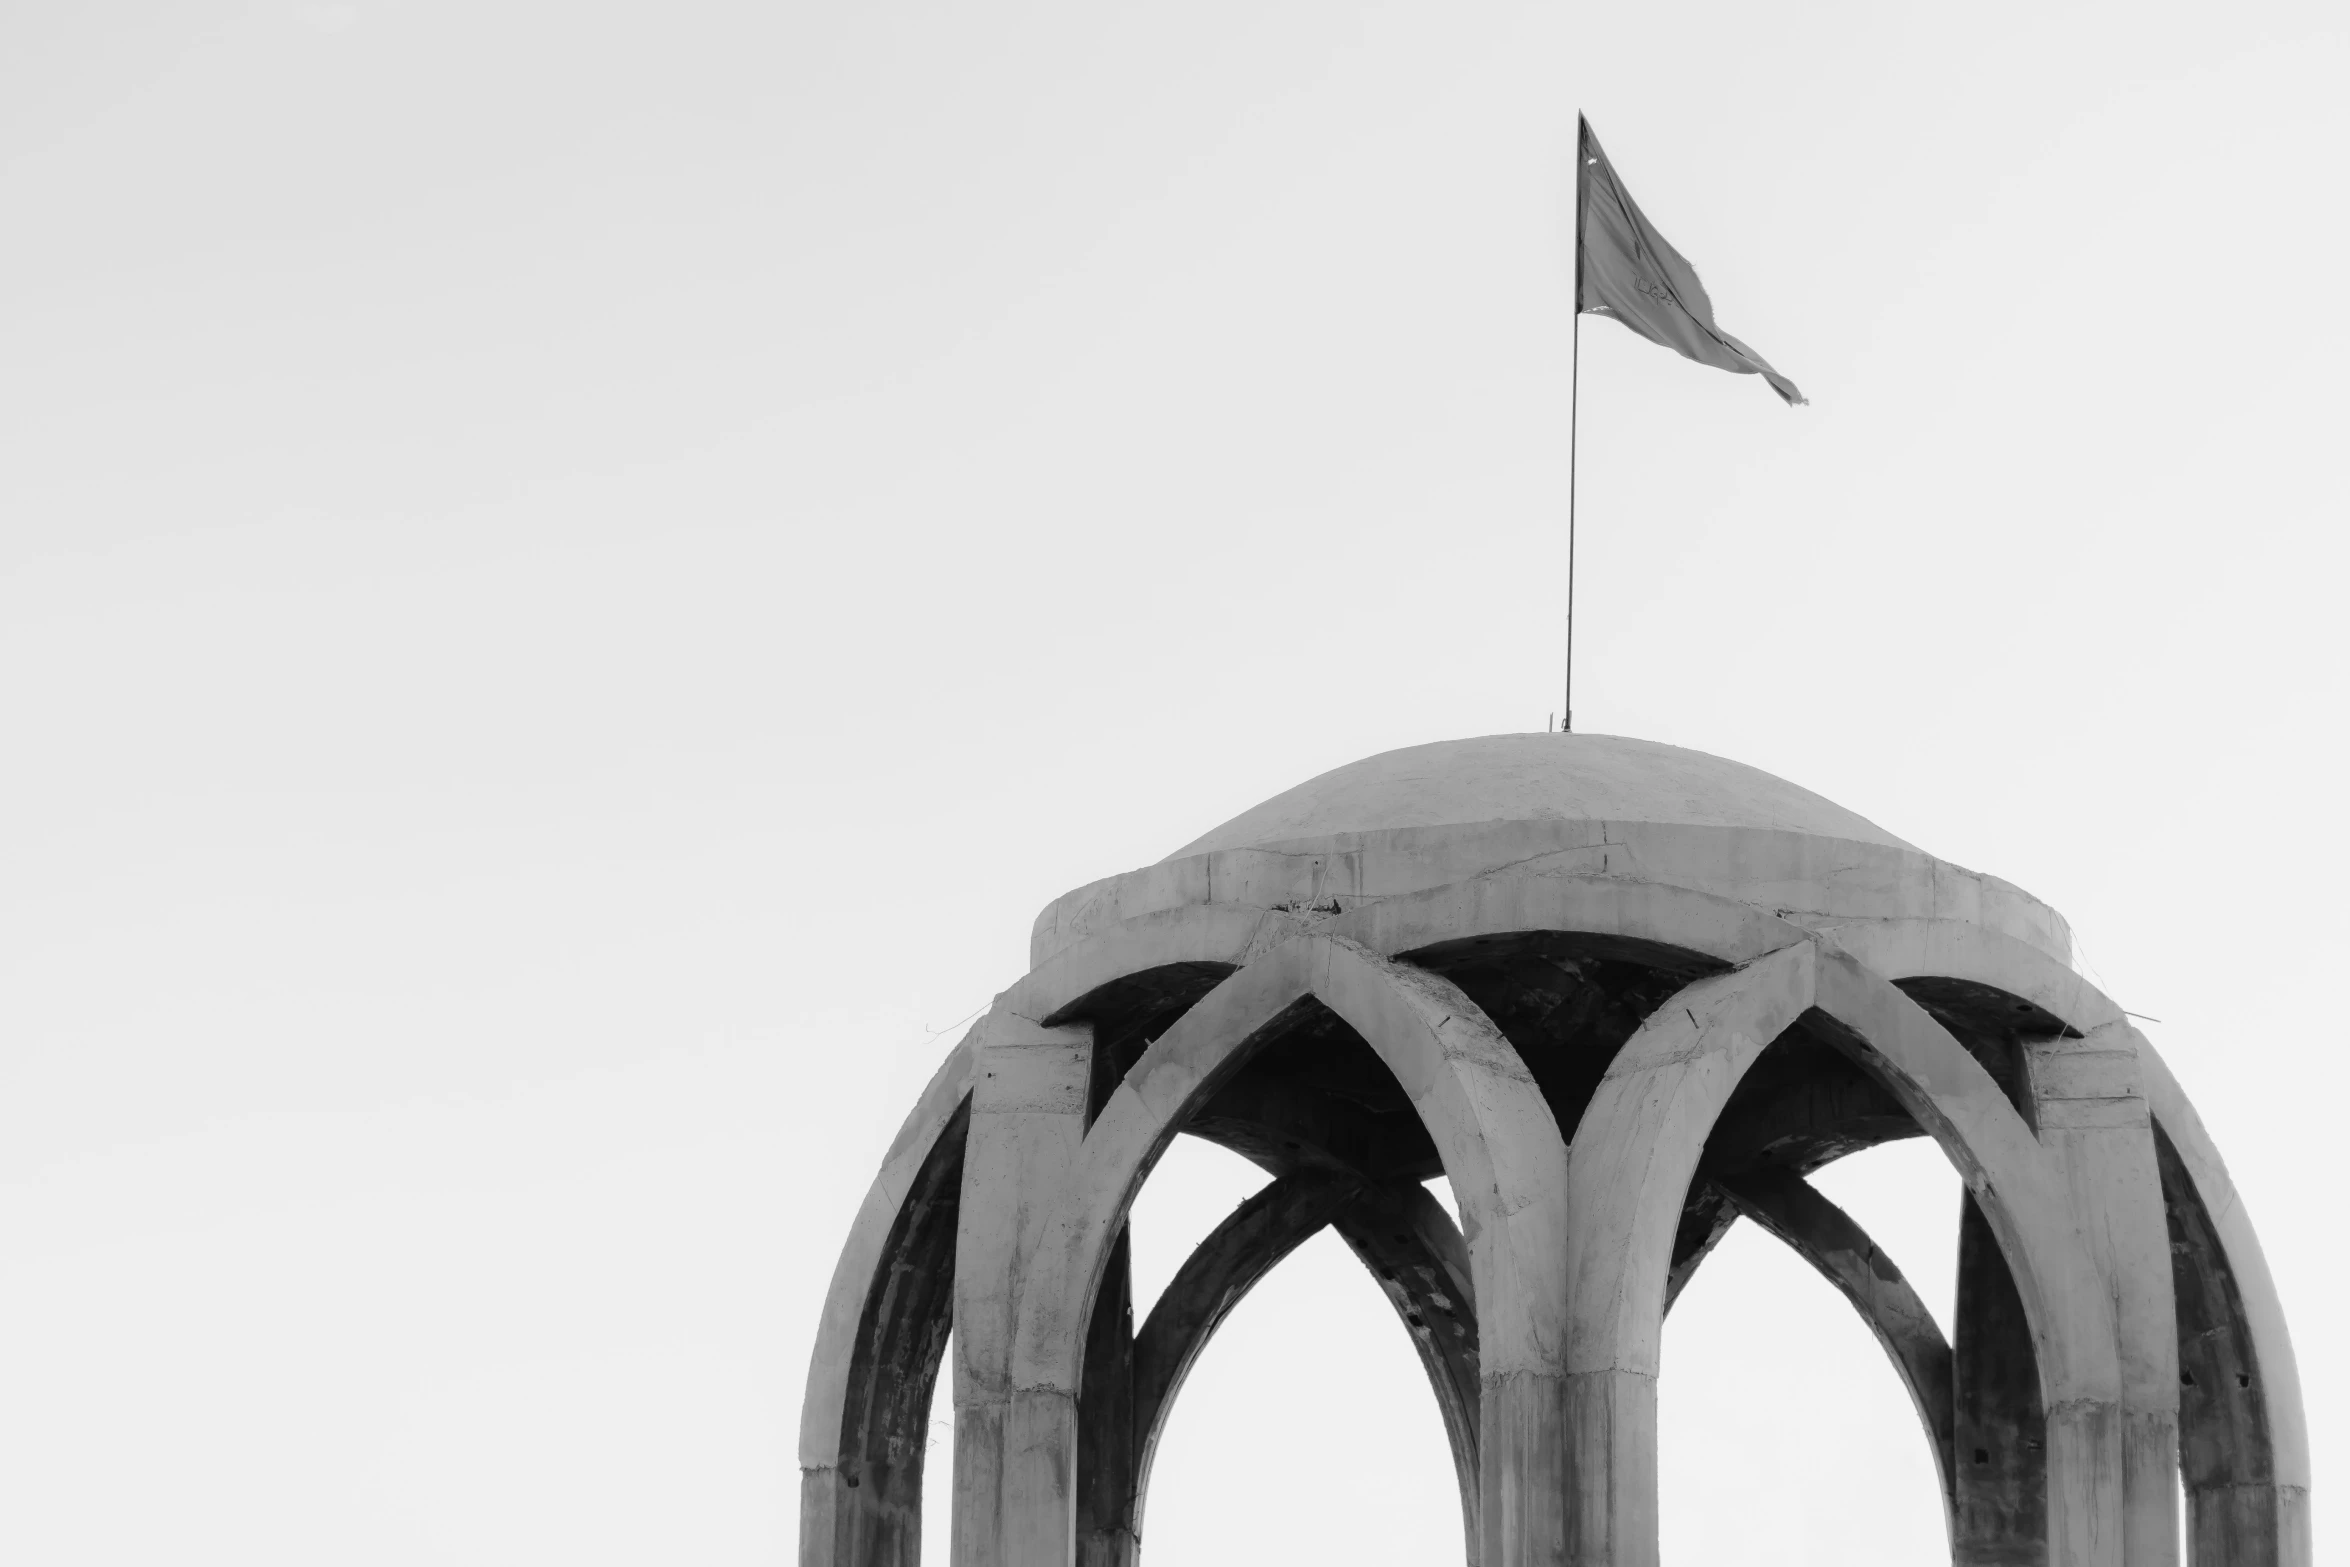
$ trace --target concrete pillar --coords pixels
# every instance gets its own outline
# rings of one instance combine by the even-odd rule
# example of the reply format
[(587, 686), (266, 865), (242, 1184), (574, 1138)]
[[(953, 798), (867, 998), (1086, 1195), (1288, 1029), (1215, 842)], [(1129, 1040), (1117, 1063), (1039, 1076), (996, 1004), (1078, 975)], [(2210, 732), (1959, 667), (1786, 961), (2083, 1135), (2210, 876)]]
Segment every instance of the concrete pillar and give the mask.
[(2172, 1264), (2156, 1158), (2133, 1028), (2116, 1022), (2079, 1036), (2026, 1041), (2026, 1072), (2042, 1141), (2063, 1168), (2086, 1244), (2112, 1299), (2121, 1361), (2122, 1559), (2132, 1567), (2175, 1567), (2178, 1560), (2178, 1422), (2180, 1390)]
[(1568, 1537), (1564, 1560), (1576, 1567), (1656, 1567), (1659, 1560), (1657, 1377), (1653, 1372), (1623, 1368), (1609, 1368), (1572, 1373), (1565, 1379), (1565, 1419), (1572, 1466), (1567, 1497)]
[[(1063, 1192), (1085, 1131), (1092, 1038), (1089, 1026), (1049, 1028), (999, 1010), (980, 1048), (973, 1083), (955, 1261), (955, 1482), (952, 1567), (1065, 1567), (1069, 1559), (1076, 1411), (1073, 1399), (1061, 1395), (1045, 1408), (1026, 1408), (1015, 1394), (1011, 1366), (1017, 1309), (1039, 1236)], [(1033, 1464), (1041, 1452), (1061, 1478), (1037, 1490)]]
[[(1527, 1552), (1524, 1561), (1562, 1559), (1576, 1567), (1654, 1567), (1658, 1560), (1657, 1391), (1666, 1292), (1679, 1221), (1708, 1136), (1749, 1066), (1814, 1003), (1817, 965), (1814, 948), (1804, 943), (1686, 986), (1656, 1010), (1617, 1053), (1577, 1126), (1568, 1161), (1564, 1260), (1568, 1303), (1562, 1430), (1545, 1433), (1556, 1449), (1532, 1441), (1544, 1388), (1499, 1386), (1489, 1371), (1485, 1393), (1488, 1516), (1497, 1482), (1529, 1487), (1562, 1477), (1559, 1556)], [(1525, 1445), (1496, 1454), (1496, 1438)]]

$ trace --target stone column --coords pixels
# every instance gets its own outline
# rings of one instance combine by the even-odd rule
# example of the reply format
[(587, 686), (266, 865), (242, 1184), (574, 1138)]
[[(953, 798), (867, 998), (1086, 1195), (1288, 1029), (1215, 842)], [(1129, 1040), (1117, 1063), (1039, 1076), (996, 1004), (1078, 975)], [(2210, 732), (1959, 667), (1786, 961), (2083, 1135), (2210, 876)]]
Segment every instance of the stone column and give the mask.
[(1064, 1567), (1024, 1559), (1018, 1545), (1021, 1501), (1008, 1494), (1018, 1460), (1011, 1363), (1018, 1306), (1038, 1237), (1060, 1199), (1084, 1134), (1092, 1044), (1090, 1026), (1047, 1027), (998, 1010), (976, 1060), (957, 1240), (954, 1325), (955, 1479), (951, 1560), (954, 1567)]
[(2060, 1161), (2081, 1223), (2083, 1239), (2113, 1298), (2122, 1371), (2123, 1559), (2132, 1567), (2175, 1567), (2178, 1560), (2179, 1362), (2172, 1263), (2156, 1152), (2142, 1082), (2134, 1028), (2115, 1022), (2080, 1037), (2029, 1041), (2024, 1055), (2042, 1142)]

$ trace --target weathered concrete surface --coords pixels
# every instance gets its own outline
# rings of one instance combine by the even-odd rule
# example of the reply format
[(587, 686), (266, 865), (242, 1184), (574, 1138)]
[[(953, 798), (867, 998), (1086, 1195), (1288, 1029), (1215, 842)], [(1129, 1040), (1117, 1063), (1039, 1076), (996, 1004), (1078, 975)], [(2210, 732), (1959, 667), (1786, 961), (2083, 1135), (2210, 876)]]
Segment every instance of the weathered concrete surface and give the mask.
[(2122, 1370), (2122, 1427), (2124, 1478), (2124, 1559), (2132, 1563), (2169, 1564), (2177, 1560), (2179, 1344), (2169, 1240), (2156, 1153), (2142, 1083), (2140, 1035), (2124, 1021), (2074, 1033), (2026, 1041), (2026, 1075), (2040, 1137), (2066, 1173), (2076, 1212), (2098, 1218), (2081, 1226), (2082, 1237), (2106, 1284), (2114, 1312)]
[(2034, 1134), (1978, 1058), (1903, 992), (1841, 950), (1830, 949), (1819, 960), (1819, 1008), (1852, 1033), (1852, 1049), (1889, 1067), (1884, 1080), (1956, 1164), (2009, 1265), (2033, 1336), (2047, 1426), (2048, 1503), (2051, 1561), (2068, 1563), (2117, 1563), (2125, 1560), (2123, 1376), (2112, 1297), (2085, 1236), (2103, 1217), (2080, 1210), (2067, 1183), (2067, 1167)]
[(921, 1493), (931, 1390), (942, 1336), (951, 1322), (951, 1291), (967, 1109), (979, 1030), (974, 1029), (951, 1052), (907, 1118), (851, 1229), (823, 1308), (803, 1410), (800, 1450), (802, 1481), (800, 1559), (804, 1567), (898, 1567), (918, 1560)]
[[(1023, 1505), (1013, 1490), (1022, 1460), (1013, 1361), (1018, 1306), (1038, 1247), (1082, 1143), (1092, 1042), (1091, 1030), (1081, 1026), (1050, 1028), (998, 1009), (976, 1051), (954, 1268), (954, 1562), (975, 1567), (1008, 1567), (1036, 1560), (1019, 1533)], [(1082, 1353), (1085, 1323), (1074, 1327), (1073, 1353)]]
[(2309, 1501), (2312, 1477), (2297, 1366), (2282, 1307), (2257, 1237), (2205, 1127), (2157, 1052), (2138, 1041), (2171, 1228), (2182, 1374), (2182, 1462), (2193, 1563), (2306, 1566), (2315, 1559)]
[[(1165, 862), (1078, 889), (1038, 919), (1032, 972), (1010, 989), (925, 1095), (857, 1220), (825, 1310), (803, 1423), (803, 1567), (912, 1562), (924, 1473), (905, 1427), (934, 1364), (949, 1273), (956, 1355), (955, 1563), (1127, 1566), (1139, 1557), (1151, 1446), (1188, 1368), (1237, 1299), (1317, 1224), (1334, 1223), (1379, 1282), (1420, 1351), (1458, 1466), (1470, 1560), (1483, 1566), (1654, 1562), (1658, 1332), (1672, 1296), (1741, 1213), (1781, 1236), (1842, 1291), (1883, 1343), (1938, 1454), (1956, 1561), (2166, 1567), (2176, 1559), (2175, 1488), (2183, 1470), (2195, 1567), (2309, 1567), (2308, 1451), (2284, 1317), (2257, 1242), (2205, 1132), (2154, 1051), (2072, 967), (2062, 918), (2007, 883), (1948, 865), (1806, 791), (1712, 757), (1605, 737), (1527, 735), (1419, 748), (1337, 770), (1242, 815)], [(1859, 1147), (1929, 1135), (1967, 1181), (1955, 1342), (1946, 1345), (1897, 1271), (1801, 1176)], [(1276, 1178), (1201, 1249), (1138, 1331), (1124, 1269), (1126, 1213), (1160, 1151), (1181, 1132), (1220, 1140)], [(1441, 1174), (1461, 1205), (1458, 1231), (1418, 1183)]]
[(1510, 823), (1636, 820), (1656, 823), (1766, 830), (1900, 848), (1912, 847), (1864, 818), (1808, 790), (1743, 764), (1680, 747), (1618, 736), (1507, 734), (1409, 747), (1352, 762), (1291, 788), (1213, 829), (1168, 857), (1171, 861), (1220, 849), (1287, 847), (1343, 834)]
[(1619, 1051), (1577, 1128), (1569, 1160), (1566, 1247), (1569, 1305), (1567, 1353), (1569, 1561), (1614, 1567), (1653, 1562), (1657, 1552), (1656, 1391), (1673, 1238), (1708, 1133), (1744, 1071), (1812, 1003), (1813, 948), (1798, 942), (1727, 975), (1701, 980), (1684, 989)]
[(1149, 1168), (1183, 1123), (1280, 1017), (1309, 999), (1343, 1020), (1377, 1054), (1435, 1143), (1461, 1206), (1481, 1313), (1480, 1374), (1481, 1553), (1487, 1566), (1556, 1560), (1560, 1524), (1558, 1371), (1562, 1318), (1557, 1262), (1563, 1223), (1565, 1150), (1547, 1106), (1509, 1044), (1465, 995), (1439, 978), (1328, 937), (1303, 937), (1285, 943), (1216, 987), (1143, 1054), (1107, 1102), (1066, 1184), (1066, 1198), (1038, 1245), (1021, 1310), (1012, 1370), (1026, 1424), (1020, 1492), (1028, 1506), (1022, 1537), (1042, 1560), (1060, 1560), (1067, 1549), (1057, 1534), (1076, 1456), (1075, 1412), (1080, 1373), (1075, 1324), (1088, 1318), (1110, 1244)]
[(2070, 932), (2056, 912), (2006, 882), (1942, 862), (1806, 790), (1740, 764), (1673, 747), (1607, 735), (1498, 735), (1388, 753), (1325, 774), (1218, 828), (1161, 863), (1090, 884), (1054, 900), (1035, 922), (1031, 962), (1039, 964), (1085, 935), (1153, 912), (1217, 902), (1304, 913), (1333, 912), (1510, 869), (1619, 877), (1718, 893), (1804, 920), (1927, 918), (1959, 920), (2002, 931), (2069, 960)]

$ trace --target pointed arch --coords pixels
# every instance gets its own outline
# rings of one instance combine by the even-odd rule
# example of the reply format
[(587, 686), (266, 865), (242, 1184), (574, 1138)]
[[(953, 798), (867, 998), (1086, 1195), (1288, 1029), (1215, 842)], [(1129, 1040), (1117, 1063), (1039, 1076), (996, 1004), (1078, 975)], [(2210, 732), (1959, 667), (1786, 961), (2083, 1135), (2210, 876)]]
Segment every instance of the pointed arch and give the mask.
[(1899, 1270), (1856, 1221), (1809, 1182), (1785, 1169), (1754, 1168), (1714, 1178), (1741, 1214), (1794, 1251), (1851, 1303), (1892, 1363), (1919, 1416), (1942, 1486), (1947, 1530), (1954, 1486), (1952, 1348), (1926, 1306)]
[(1156, 1448), (1190, 1368), (1239, 1302), (1298, 1246), (1326, 1226), (1336, 1229), (1376, 1280), (1410, 1334), (1444, 1418), (1464, 1511), (1464, 1532), (1473, 1561), (1476, 1546), (1478, 1358), (1471, 1264), (1461, 1233), (1441, 1204), (1413, 1181), (1375, 1182), (1342, 1172), (1309, 1169), (1280, 1178), (1250, 1197), (1198, 1245), (1167, 1286), (1134, 1339), (1132, 1408), (1137, 1456), (1121, 1520), (1091, 1520), (1095, 1530), (1118, 1529), (1138, 1540)]
[(1690, 985), (1658, 1011), (1618, 1054), (1576, 1131), (1568, 1172), (1567, 1270), (1571, 1305), (1567, 1362), (1571, 1478), (1569, 1560), (1593, 1567), (1653, 1563), (1656, 1549), (1655, 1395), (1665, 1290), (1674, 1230), (1707, 1136), (1747, 1067), (1787, 1026), (1814, 1015), (1896, 1095), (1960, 1168), (2013, 1266), (2034, 1335), (2050, 1423), (2053, 1560), (2066, 1565), (2119, 1562), (2119, 1360), (2101, 1279), (2081, 1254), (2071, 1195), (2027, 1128), (1981, 1065), (1926, 1013), (1847, 954), (1806, 941)]
[(1068, 1556), (1082, 1334), (1112, 1243), (1148, 1170), (1190, 1112), (1245, 1060), (1254, 1041), (1293, 1006), (1317, 1001), (1352, 1027), (1396, 1077), (1435, 1143), (1460, 1207), (1478, 1301), (1488, 1302), (1481, 1325), (1481, 1559), (1491, 1567), (1547, 1558), (1538, 1542), (1556, 1538), (1558, 1494), (1540, 1478), (1559, 1471), (1558, 1371), (1564, 1316), (1556, 1259), (1564, 1214), (1565, 1147), (1545, 1102), (1509, 1043), (1459, 988), (1345, 940), (1301, 935), (1248, 963), (1200, 1001), (1146, 1051), (1108, 1099), (1067, 1178), (1037, 1250), (1020, 1305), (1013, 1365), (1015, 1396), (1007, 1440), (1006, 1559), (1060, 1562)]
[(802, 1567), (897, 1567), (919, 1558), (921, 1473), (931, 1392), (950, 1316), (953, 1256), (971, 1080), (981, 1028), (975, 1025), (947, 1055), (901, 1127), (852, 1225), (822, 1306), (802, 1412), (798, 1459), (802, 1470), (799, 1561)]
[[(1410, 963), (1455, 945), (1527, 933), (1566, 933), (1700, 987), (1809, 966), (1807, 1017), (1889, 1090), (1959, 1165), (2029, 1321), (2050, 1439), (2051, 1560), (2063, 1564), (2169, 1560), (2151, 1501), (2180, 1420), (2197, 1559), (2307, 1567), (2308, 1450), (2291, 1347), (2265, 1262), (2218, 1154), (2159, 1056), (2096, 989), (2038, 946), (1953, 918), (1799, 922), (1691, 888), (1525, 867), (1334, 911), (1207, 902), (1135, 915), (1055, 952), (998, 1002), (1003, 1021), (1044, 1028), (1125, 1006), (1108, 987), (1179, 973), (1181, 982), (1091, 1070), (1099, 1119), (1051, 1190), (1000, 1192), (963, 1182), (964, 1208), (994, 1207), (1036, 1246), (1006, 1353), (1005, 1521), (1024, 1533), (1001, 1559), (1038, 1560), (1030, 1545), (1068, 1539), (1069, 1402), (1081, 1377), (1084, 1317), (1118, 1229), (1088, 1229), (1105, 1209), (1119, 1220), (1159, 1148), (1287, 1007), (1312, 999), (1344, 1018), (1389, 1065), (1435, 1140), (1462, 1203), (1478, 1297), (1519, 1317), (1489, 1325), (1479, 1404), (1481, 1490), (1487, 1567), (1563, 1556), (1568, 1452), (1560, 1419), (1576, 1319), (1564, 1304), (1582, 1269), (1567, 1263), (1570, 1159), (1523, 1064), (1464, 991)], [(804, 1567), (869, 1567), (905, 1559), (904, 1482), (920, 1465), (886, 1463), (899, 1398), (874, 1373), (937, 1324), (899, 1275), (936, 1239), (943, 1161), (959, 1156), (973, 1047), (967, 1035), (906, 1123), (853, 1228), (825, 1304), (802, 1422)], [(1652, 1013), (1602, 1085), (1602, 1099), (1645, 1070), (1661, 1091), (1665, 1157), (1644, 1156), (1611, 1248), (1646, 1258), (1658, 1192), (1688, 1193), (1679, 1151), (1691, 1126), (1701, 1150), (1716, 1081), (1745, 1047), (1707, 1039), (1691, 1003), (1686, 1057), (1674, 1066), (1669, 1004)], [(2005, 1089), (1936, 981), (2008, 994), (2034, 1030)], [(1642, 1309), (1595, 1314), (1596, 1335), (1638, 1362)], [(1512, 1203), (1544, 1189), (1543, 1150), (1556, 1149), (1552, 1216)], [(1606, 1440), (1639, 1442), (1637, 1398), (1616, 1412)], [(2171, 1210), (2164, 1237), (2133, 1205), (2158, 1189)], [(1576, 1500), (1615, 1509), (1634, 1494)], [(1527, 1132), (1530, 1101), (1549, 1139)], [(1155, 1045), (1140, 1040), (1182, 1012)], [(2194, 1379), (2179, 1409), (2177, 1371)]]
[(973, 1081), (984, 1042), (1009, 1020), (1063, 1014), (1103, 986), (1140, 971), (1184, 965), (1234, 966), (1281, 916), (1257, 907), (1211, 904), (1155, 914), (1102, 929), (1061, 952), (1006, 993), (950, 1050), (902, 1124), (849, 1229), (822, 1305), (800, 1417), (801, 1567), (879, 1567), (912, 1560), (917, 1552), (925, 1434), (929, 1389), (937, 1369), (937, 1347), (950, 1324), (962, 1171)]
[(2086, 1044), (2109, 1041), (2132, 1056), (2154, 1136), (2171, 1271), (2176, 1360), (2147, 1379), (2166, 1382), (2177, 1403), (2179, 1473), (2184, 1485), (2192, 1560), (2258, 1567), (2308, 1567), (2314, 1558), (2309, 1509), (2311, 1475), (2305, 1414), (2290, 1334), (2263, 1250), (2215, 1144), (2162, 1056), (2112, 1000), (2066, 964), (2012, 937), (1953, 920), (1862, 921), (1833, 928), (1831, 937), (1895, 983), (1952, 978), (2010, 995), (2059, 1019)]

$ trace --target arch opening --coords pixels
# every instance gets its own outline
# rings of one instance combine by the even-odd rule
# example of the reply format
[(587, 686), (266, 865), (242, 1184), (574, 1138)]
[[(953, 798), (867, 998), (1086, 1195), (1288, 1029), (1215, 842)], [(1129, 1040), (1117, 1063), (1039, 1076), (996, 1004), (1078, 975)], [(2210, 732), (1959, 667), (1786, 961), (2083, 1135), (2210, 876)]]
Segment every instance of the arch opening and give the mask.
[(1271, 1272), (1223, 1322), (1172, 1405), (1151, 1467), (1140, 1541), (1150, 1567), (1197, 1567), (1318, 1560), (1459, 1561), (1463, 1555), (1463, 1520), (1446, 1433), (1413, 1347), (1361, 1264), (1333, 1228), (1323, 1228)]
[[(942, 1567), (950, 1560), (954, 1488), (952, 1481), (954, 1426), (952, 1379), (948, 1374), (935, 1377), (923, 1435), (925, 1450), (924, 1479), (919, 1508), (921, 1561)], [(942, 1343), (942, 1365), (954, 1365), (952, 1333)]]
[(1659, 1390), (1659, 1514), (1662, 1562), (1674, 1567), (1733, 1561), (1767, 1567), (1874, 1567), (1881, 1562), (1948, 1560), (1941, 1478), (1911, 1402), (1862, 1318), (1801, 1257), (1750, 1222), (1732, 1227), (1682, 1294), (1666, 1324)]
[(1710, 1132), (1675, 1235), (1666, 1296), (1668, 1311), (1740, 1215), (1739, 1188), (1755, 1182), (1807, 1177), (1855, 1154), (1926, 1135), (1913, 1116), (1872, 1073), (1853, 1060), (1818, 1013), (1806, 1013), (1764, 1048), (1740, 1080)]
[[(1671, 1314), (1714, 1252), (1736, 1233), (1735, 1269), (1743, 1278), (1757, 1275), (1753, 1241), (1767, 1235), (1841, 1297), (1847, 1314), (1875, 1344), (1874, 1367), (1907, 1396), (1914, 1444), (1926, 1454), (1945, 1539), (1949, 1536), (1958, 1482), (1953, 1454), (1954, 1380), (1948, 1309), (1936, 1314), (1896, 1260), (1905, 1254), (1926, 1259), (1926, 1273), (1948, 1279), (1943, 1257), (1954, 1237), (1929, 1217), (1961, 1187), (1955, 1170), (1903, 1107), (1844, 1054), (1816, 1012), (1800, 1016), (1754, 1058), (1714, 1124), (1689, 1186), (1674, 1241), (1664, 1306)], [(1753, 1296), (1764, 1316), (1783, 1319), (1767, 1333), (1811, 1340), (1809, 1354), (1826, 1357), (1830, 1339), (1849, 1347), (1853, 1336), (1806, 1322), (1790, 1329), (1783, 1320), (1795, 1305), (1766, 1291)], [(1822, 1188), (1858, 1194), (1884, 1231), (1873, 1232)], [(1785, 1269), (1775, 1260), (1764, 1275), (1784, 1281)], [(1822, 1532), (1815, 1523), (1796, 1531), (1807, 1539)], [(1907, 1202), (1886, 1202), (1888, 1185)], [(1816, 1310), (1818, 1290), (1802, 1291)]]
[[(2008, 1260), (1950, 1159), (1898, 1102), (1835, 1020), (1815, 1011), (1807, 1013), (1755, 1058), (1715, 1124), (1681, 1216), (1668, 1292), (1670, 1310), (1732, 1236), (1748, 1309), (1770, 1323), (1765, 1336), (1825, 1353), (1822, 1328), (1789, 1325), (1752, 1259), (1757, 1227), (1775, 1235), (1845, 1296), (1877, 1343), (1879, 1372), (1889, 1357), (1911, 1405), (1939, 1496), (1947, 1550), (1969, 1565), (2038, 1562), (2048, 1551), (2047, 1428), (2038, 1351)], [(1822, 1187), (1848, 1193), (1935, 1278), (1944, 1309), (1934, 1312), (1900, 1272), (1893, 1253), (1806, 1179), (1816, 1174)], [(1816, 1560), (1864, 1548), (1843, 1538), (1843, 1517), (1781, 1507), (1778, 1528)], [(1783, 1373), (1717, 1366), (1711, 1376), (1753, 1380)], [(1680, 1433), (1673, 1443), (1701, 1448), (1720, 1437)], [(1937, 1207), (1958, 1219), (1955, 1231), (1927, 1216)], [(1782, 1387), (1772, 1397), (1797, 1408), (1803, 1395)], [(1700, 1552), (1715, 1547), (1695, 1525)]]
[[(1161, 1443), (1194, 1366), (1240, 1304), (1286, 1259), (1306, 1246), (1352, 1254), (1402, 1324), (1435, 1396), (1455, 1478), (1457, 1529), (1477, 1528), (1478, 1349), (1470, 1259), (1454, 1216), (1421, 1184), (1442, 1167), (1416, 1107), (1379, 1053), (1329, 1007), (1310, 996), (1288, 1006), (1246, 1039), (1234, 1062), (1174, 1136), (1128, 1207), (1127, 1225), (1095, 1297), (1078, 1403), (1076, 1484), (1077, 1550), (1082, 1563), (1124, 1563), (1137, 1553)], [(1164, 1195), (1203, 1138), (1272, 1173), (1189, 1252), (1140, 1321), (1127, 1306), (1127, 1251), (1154, 1209), (1183, 1207)], [(1154, 1239), (1151, 1274), (1164, 1277), (1164, 1239)], [(1351, 1309), (1359, 1313), (1373, 1297), (1356, 1277)], [(1295, 1331), (1300, 1342), (1319, 1342), (1322, 1330), (1308, 1323)]]

